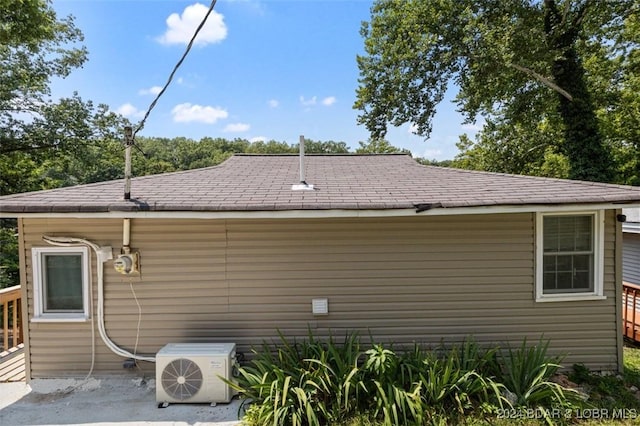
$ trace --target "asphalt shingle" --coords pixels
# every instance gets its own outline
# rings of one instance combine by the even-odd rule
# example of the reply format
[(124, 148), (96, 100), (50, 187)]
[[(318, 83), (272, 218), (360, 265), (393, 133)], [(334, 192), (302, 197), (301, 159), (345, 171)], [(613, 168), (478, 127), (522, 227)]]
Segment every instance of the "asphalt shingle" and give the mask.
[(123, 180), (104, 182), (0, 197), (0, 213), (66, 212), (151, 211), (253, 211), (350, 209), (363, 210), (379, 209), (440, 208), (521, 205), (543, 204), (640, 203), (640, 188), (606, 184), (463, 170), (420, 165), (407, 155), (308, 155), (305, 159), (307, 183), (314, 185), (313, 191), (292, 191), (292, 185), (299, 183), (299, 160), (297, 155), (235, 155), (220, 165), (201, 169), (133, 178), (131, 188), (131, 201), (123, 200)]

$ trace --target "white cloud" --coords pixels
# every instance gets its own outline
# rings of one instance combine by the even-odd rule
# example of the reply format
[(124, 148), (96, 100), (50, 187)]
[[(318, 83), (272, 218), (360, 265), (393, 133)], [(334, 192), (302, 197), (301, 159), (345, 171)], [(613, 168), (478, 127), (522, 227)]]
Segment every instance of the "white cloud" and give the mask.
[(252, 143), (259, 142), (266, 142), (268, 138), (265, 136), (257, 136), (250, 139), (251, 144)]
[(125, 103), (116, 109), (116, 113), (126, 117), (136, 118), (140, 118), (144, 115), (143, 111), (137, 109), (136, 107), (129, 103)]
[[(318, 97), (314, 96), (310, 98), (305, 98), (304, 96), (300, 96), (299, 99), (302, 106), (309, 107), (313, 106), (318, 104)], [(322, 99), (320, 103), (325, 106), (331, 106), (337, 102), (337, 98), (334, 96), (330, 96)]]
[(322, 100), (322, 104), (326, 106), (330, 106), (334, 104), (337, 100), (336, 97), (332, 96), (328, 96), (330, 97), (327, 97)]
[(141, 95), (157, 95), (161, 92), (162, 88), (163, 87), (157, 86), (153, 86), (147, 89), (142, 89), (137, 92)]
[[(166, 19), (167, 29), (163, 35), (157, 38), (160, 43), (169, 45), (174, 44), (188, 44), (198, 26), (201, 22), (208, 11), (208, 7), (200, 3), (196, 3), (185, 8), (181, 15), (177, 13), (173, 13)], [(213, 10), (209, 16), (206, 23), (200, 31), (196, 39), (194, 44), (203, 46), (207, 44), (220, 42), (226, 38), (227, 34), (227, 28), (224, 22), (224, 16)]]
[(418, 129), (417, 124), (413, 123), (411, 123), (408, 128), (408, 133), (413, 134), (417, 134)]
[(249, 130), (250, 129), (250, 125), (245, 123), (231, 123), (226, 126), (223, 130), (225, 132), (245, 132)]
[(277, 108), (279, 105), (279, 101), (275, 99), (272, 99), (268, 101), (268, 104), (270, 108)]
[(183, 103), (175, 106), (172, 110), (173, 120), (176, 122), (182, 122), (186, 123), (191, 122), (197, 122), (209, 124), (214, 124), (220, 119), (226, 119), (228, 116), (228, 112), (220, 107), (193, 105), (190, 103)]
[(315, 96), (309, 99), (305, 99), (305, 97), (304, 96), (300, 96), (300, 103), (304, 106), (312, 106), (316, 104), (317, 102), (317, 97)]

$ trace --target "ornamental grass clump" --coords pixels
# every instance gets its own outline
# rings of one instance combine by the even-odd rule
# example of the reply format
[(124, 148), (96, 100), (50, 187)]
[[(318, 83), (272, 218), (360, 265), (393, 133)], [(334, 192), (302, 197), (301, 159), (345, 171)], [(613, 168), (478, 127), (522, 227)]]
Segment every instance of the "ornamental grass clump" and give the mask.
[(509, 392), (508, 394), (513, 406), (533, 408), (544, 414), (551, 408), (571, 408), (582, 403), (581, 395), (575, 390), (566, 388), (551, 380), (560, 368), (561, 357), (552, 357), (548, 355), (549, 341), (540, 340), (536, 345), (528, 345), (525, 338), (519, 348), (515, 349), (509, 348), (500, 355), (500, 367), (497, 371), (497, 378)]
[(572, 392), (549, 380), (559, 367), (556, 360), (547, 356), (548, 343), (528, 347), (525, 340), (520, 348), (502, 353), (497, 349), (483, 350), (470, 338), (458, 346), (428, 350), (416, 344), (410, 350), (394, 351), (393, 347), (374, 343), (363, 351), (358, 334), (348, 333), (339, 341), (331, 337), (326, 340), (316, 339), (310, 331), (307, 340), (290, 342), (281, 333), (279, 342), (273, 346), (265, 343), (260, 350), (253, 350), (254, 356), (248, 365), (240, 368), (237, 383), (230, 383), (250, 405), (242, 421), (249, 425), (346, 425), (353, 419), (367, 419), (375, 424), (400, 425), (449, 424), (470, 415), (490, 416), (502, 409), (522, 407), (569, 407), (572, 400)]
[(362, 374), (361, 386), (367, 399), (371, 401), (371, 414), (373, 418), (384, 420), (385, 424), (422, 424), (424, 410), (421, 385), (418, 380), (420, 365), (410, 358), (399, 356), (390, 349), (385, 348), (381, 345), (376, 344), (365, 352), (365, 361), (361, 368)]
[(290, 342), (281, 334), (279, 343), (273, 352), (271, 347), (265, 343), (260, 351), (253, 350), (254, 358), (249, 365), (240, 368), (237, 384), (230, 383), (251, 405), (245, 417), (245, 422), (258, 425), (268, 424), (279, 425), (319, 425), (334, 424), (357, 413), (365, 400), (359, 396), (359, 378), (358, 359), (361, 355), (359, 339), (356, 334), (347, 334), (339, 344), (332, 337), (326, 342), (315, 339), (310, 332), (307, 340)]

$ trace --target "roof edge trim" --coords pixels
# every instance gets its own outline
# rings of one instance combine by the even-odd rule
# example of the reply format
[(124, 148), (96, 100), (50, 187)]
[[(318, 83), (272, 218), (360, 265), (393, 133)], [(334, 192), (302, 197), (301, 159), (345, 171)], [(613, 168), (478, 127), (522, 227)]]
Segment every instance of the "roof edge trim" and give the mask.
[(379, 217), (434, 216), (515, 213), (550, 212), (619, 209), (623, 207), (640, 207), (640, 203), (623, 204), (617, 203), (581, 203), (576, 204), (548, 205), (533, 204), (529, 205), (487, 206), (454, 207), (450, 208), (435, 208), (422, 211), (418, 211), (414, 208), (400, 209), (380, 209), (360, 210), (352, 209), (299, 210), (241, 211), (123, 211), (50, 213), (14, 213), (0, 212), (0, 218), (121, 218), (196, 219), (252, 219), (333, 218)]

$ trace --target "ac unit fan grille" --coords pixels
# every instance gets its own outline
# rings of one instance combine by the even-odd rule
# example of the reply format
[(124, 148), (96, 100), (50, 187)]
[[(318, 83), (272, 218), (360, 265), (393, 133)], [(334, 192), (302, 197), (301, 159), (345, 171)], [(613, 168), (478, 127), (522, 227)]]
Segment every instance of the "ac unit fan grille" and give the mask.
[(188, 400), (198, 393), (203, 383), (203, 378), (201, 370), (196, 363), (188, 359), (181, 358), (172, 361), (163, 370), (161, 377), (162, 386), (164, 390), (168, 395), (177, 400), (182, 401)]

